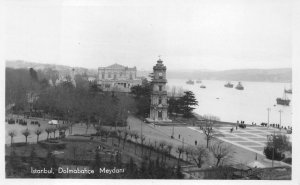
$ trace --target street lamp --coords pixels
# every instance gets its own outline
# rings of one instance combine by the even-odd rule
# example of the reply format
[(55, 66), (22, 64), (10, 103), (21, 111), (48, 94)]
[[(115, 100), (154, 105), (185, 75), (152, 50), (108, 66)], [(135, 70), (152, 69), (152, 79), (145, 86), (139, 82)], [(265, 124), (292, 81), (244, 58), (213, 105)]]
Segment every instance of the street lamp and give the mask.
[(280, 132), (281, 130), (281, 113), (284, 111), (280, 110), (279, 109), (280, 117), (280, 124), (279, 128), (280, 126)]
[(267, 108), (268, 114), (268, 129), (269, 127), (269, 114), (271, 109), (269, 108)]

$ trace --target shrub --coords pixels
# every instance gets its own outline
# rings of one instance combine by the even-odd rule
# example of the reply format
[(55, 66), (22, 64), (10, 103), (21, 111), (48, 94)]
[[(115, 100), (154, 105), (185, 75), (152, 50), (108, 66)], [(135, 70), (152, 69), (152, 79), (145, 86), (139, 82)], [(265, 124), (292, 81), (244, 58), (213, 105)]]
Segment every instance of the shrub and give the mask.
[[(273, 156), (273, 147), (270, 147), (268, 146), (264, 148), (264, 153), (267, 158), (272, 160)], [(284, 157), (284, 155), (282, 153), (275, 149), (274, 152), (274, 160), (278, 160), (279, 161), (283, 159)]]

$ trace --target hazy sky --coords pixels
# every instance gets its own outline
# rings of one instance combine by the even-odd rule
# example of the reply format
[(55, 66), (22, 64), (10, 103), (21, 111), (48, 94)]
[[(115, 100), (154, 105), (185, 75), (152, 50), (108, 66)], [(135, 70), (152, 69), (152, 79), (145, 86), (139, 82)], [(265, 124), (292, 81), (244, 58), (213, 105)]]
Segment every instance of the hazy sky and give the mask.
[(6, 0), (6, 36), (5, 48), (6, 59), (20, 59), (35, 62), (60, 64), (93, 68), (117, 63), (128, 66), (136, 66), (140, 69), (151, 70), (160, 54), (169, 69), (175, 70), (186, 69), (213, 69), (256, 68), (268, 68), (291, 67), (292, 47), (292, 4), (290, 0), (186, 0), (178, 1), (174, 0), (154, 1), (129, 0), (125, 1), (94, 1), (90, 0), (84, 1), (67, 1), (53, 0), (49, 1), (33, 0)]

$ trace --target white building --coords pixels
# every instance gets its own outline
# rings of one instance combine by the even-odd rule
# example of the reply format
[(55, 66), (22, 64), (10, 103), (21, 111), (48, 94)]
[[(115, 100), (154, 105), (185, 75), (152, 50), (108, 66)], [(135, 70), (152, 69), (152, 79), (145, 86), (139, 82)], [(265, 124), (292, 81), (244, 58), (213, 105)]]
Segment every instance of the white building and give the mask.
[(130, 92), (130, 88), (133, 86), (142, 84), (142, 80), (136, 76), (137, 72), (137, 71), (136, 67), (131, 68), (117, 64), (115, 64), (105, 67), (99, 67), (98, 70), (98, 85), (105, 91), (113, 91), (126, 92)]

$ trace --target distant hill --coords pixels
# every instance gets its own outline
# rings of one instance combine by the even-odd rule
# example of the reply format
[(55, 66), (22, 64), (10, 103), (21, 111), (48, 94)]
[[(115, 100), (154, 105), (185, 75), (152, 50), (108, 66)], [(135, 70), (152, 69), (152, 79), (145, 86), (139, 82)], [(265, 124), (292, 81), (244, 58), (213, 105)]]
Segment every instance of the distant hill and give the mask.
[[(33, 68), (37, 70), (42, 70), (48, 68), (52, 68), (50, 69), (56, 70), (63, 74), (67, 74), (74, 68), (70, 66), (51, 64), (47, 64), (31, 62), (20, 60), (7, 60), (6, 63), (6, 67), (13, 68)], [(74, 67), (76, 73), (83, 74), (85, 73), (90, 76), (96, 76), (97, 74), (97, 69), (89, 69), (81, 67)]]
[[(181, 71), (167, 71), (167, 78), (178, 79), (184, 79), (189, 80), (187, 79), (196, 80), (198, 79), (203, 80), (213, 80), (236, 81), (249, 81), (272, 82), (291, 82), (292, 80), (292, 69), (290, 68), (282, 68), (278, 69), (245, 69), (227, 70), (221, 71), (199, 70), (194, 70), (187, 71), (189, 70)], [(150, 71), (140, 71), (137, 73), (141, 76), (148, 76), (148, 74), (152, 72)]]
[[(185, 70), (177, 71), (167, 70), (167, 78), (186, 79), (186, 80), (191, 79), (195, 80), (199, 79), (208, 80), (213, 80), (236, 81), (250, 81), (273, 82), (292, 82), (292, 68), (279, 68), (277, 69), (245, 69), (225, 70), (221, 71), (205, 70)], [(70, 71), (73, 67), (63, 65), (47, 64), (36, 63), (32, 62), (28, 62), (20, 60), (13, 60), (9, 61), (6, 61), (6, 67), (17, 68), (26, 68), (33, 67), (36, 69), (40, 69), (51, 68), (61, 72)], [(90, 69), (79, 67), (75, 67), (76, 72), (81, 74), (85, 73), (90, 76), (97, 76), (97, 69)], [(137, 76), (142, 76), (147, 77), (152, 71), (152, 69), (148, 71), (146, 70), (137, 70)]]

